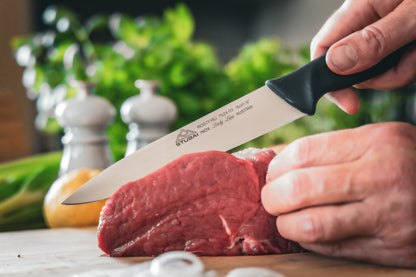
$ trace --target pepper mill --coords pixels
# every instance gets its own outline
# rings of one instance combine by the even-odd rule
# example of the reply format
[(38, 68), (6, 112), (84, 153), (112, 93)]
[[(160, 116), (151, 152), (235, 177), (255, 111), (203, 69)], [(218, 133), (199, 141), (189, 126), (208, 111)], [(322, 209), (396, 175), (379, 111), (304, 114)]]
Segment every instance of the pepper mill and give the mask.
[(117, 110), (106, 99), (93, 95), (94, 85), (87, 82), (77, 82), (75, 86), (78, 92), (75, 97), (64, 101), (57, 105), (55, 111), (55, 115), (58, 122), (64, 129), (65, 134), (62, 138), (63, 148), (63, 153), (60, 165), (59, 175), (62, 175), (74, 169), (81, 168), (85, 168), (104, 169), (113, 163), (113, 158), (110, 150), (108, 137), (106, 133), (106, 129), (113, 121)]
[(129, 127), (129, 131), (126, 137), (128, 142), (125, 155), (126, 156), (165, 135), (169, 132), (170, 124), (176, 119), (177, 113), (176, 105), (170, 99), (156, 94), (160, 86), (160, 82), (153, 80), (137, 80), (134, 85), (140, 89), (140, 94), (128, 98), (121, 106), (121, 115), (122, 119)]

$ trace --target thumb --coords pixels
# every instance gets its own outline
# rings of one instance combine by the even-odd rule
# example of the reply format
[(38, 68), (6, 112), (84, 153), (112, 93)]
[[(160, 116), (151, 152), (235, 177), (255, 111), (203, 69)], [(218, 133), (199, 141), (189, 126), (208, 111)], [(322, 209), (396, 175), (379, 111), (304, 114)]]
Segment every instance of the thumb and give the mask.
[(327, 55), (327, 63), (329, 68), (334, 72), (338, 74), (353, 74), (364, 70), (376, 64), (385, 57), (402, 46), (412, 41), (416, 38), (416, 20), (411, 20), (414, 16), (416, 9), (416, 2), (406, 2), (413, 3), (409, 7), (402, 5), (399, 6), (389, 14), (361, 30), (355, 32), (334, 44), (329, 49)]

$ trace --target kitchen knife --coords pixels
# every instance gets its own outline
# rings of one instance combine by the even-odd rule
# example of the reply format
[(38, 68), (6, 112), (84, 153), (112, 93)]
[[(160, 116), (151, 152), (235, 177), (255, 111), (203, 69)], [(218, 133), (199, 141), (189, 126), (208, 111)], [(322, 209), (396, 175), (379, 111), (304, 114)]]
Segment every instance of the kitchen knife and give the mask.
[(291, 122), (305, 115), (314, 115), (317, 101), (326, 93), (348, 87), (379, 75), (396, 64), (401, 56), (410, 45), (408, 44), (388, 56), (372, 67), (362, 72), (349, 75), (339, 75), (334, 73), (327, 67), (324, 55), (285, 76), (266, 81), (266, 85), (179, 129), (140, 149), (112, 165), (90, 180), (66, 199), (62, 204), (81, 204), (105, 199), (110, 197), (118, 188), (127, 183), (143, 177), (184, 154), (212, 150), (227, 151), (242, 144)]

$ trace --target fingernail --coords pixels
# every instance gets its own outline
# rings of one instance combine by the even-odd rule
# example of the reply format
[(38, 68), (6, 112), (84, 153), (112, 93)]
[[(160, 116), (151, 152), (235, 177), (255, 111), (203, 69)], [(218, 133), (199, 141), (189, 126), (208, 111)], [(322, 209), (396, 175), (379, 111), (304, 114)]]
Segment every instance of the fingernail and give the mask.
[(341, 105), (335, 97), (330, 93), (326, 93), (324, 96), (328, 101), (338, 106), (342, 111), (346, 112), (345, 108)]
[(347, 45), (343, 45), (332, 49), (331, 49), (329, 54), (330, 60), (333, 66), (342, 71), (345, 71), (353, 67), (357, 62), (357, 56), (355, 50), (351, 46)]
[(338, 105), (338, 101), (337, 100), (334, 96), (329, 93), (326, 93), (324, 96), (328, 101), (334, 104)]

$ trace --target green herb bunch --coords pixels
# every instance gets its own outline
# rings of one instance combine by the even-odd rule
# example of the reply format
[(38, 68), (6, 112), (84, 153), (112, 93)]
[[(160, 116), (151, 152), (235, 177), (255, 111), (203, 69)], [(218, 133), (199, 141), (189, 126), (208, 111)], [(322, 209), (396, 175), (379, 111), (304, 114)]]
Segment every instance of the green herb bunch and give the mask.
[[(95, 94), (108, 98), (118, 111), (123, 102), (129, 97), (140, 92), (134, 87), (135, 79), (150, 79), (159, 80), (162, 84), (159, 93), (172, 99), (179, 108), (179, 116), (172, 128), (177, 128), (207, 113), (230, 99), (230, 83), (216, 55), (214, 48), (206, 43), (193, 41), (194, 21), (191, 13), (185, 5), (179, 4), (174, 8), (166, 10), (162, 17), (144, 16), (133, 18), (127, 15), (118, 13), (110, 15), (94, 15), (83, 25), (75, 14), (67, 8), (51, 7), (45, 10), (43, 19), (52, 29), (45, 32), (27, 36), (16, 37), (11, 44), (17, 56), (22, 49), (29, 49), (31, 59), (18, 63), (26, 67), (25, 74), (32, 76), (25, 85), (32, 98), (40, 96), (46, 87), (54, 92), (54, 89), (63, 84), (68, 88), (66, 98), (72, 97), (76, 92), (71, 86), (71, 80), (95, 82), (96, 86)], [(116, 159), (122, 157), (125, 152), (127, 127), (118, 115), (114, 123), (109, 130), (111, 146)], [(42, 129), (52, 132), (58, 131), (59, 127), (52, 118)]]

